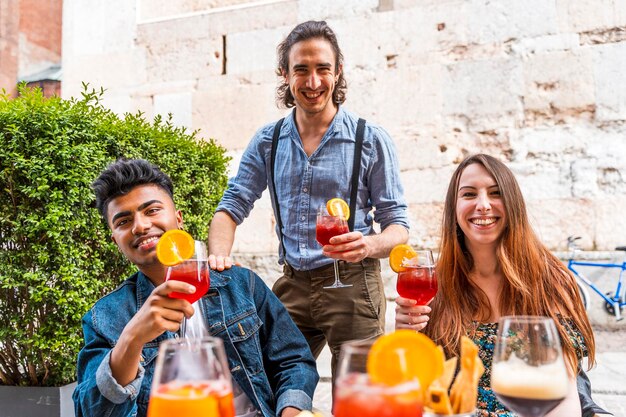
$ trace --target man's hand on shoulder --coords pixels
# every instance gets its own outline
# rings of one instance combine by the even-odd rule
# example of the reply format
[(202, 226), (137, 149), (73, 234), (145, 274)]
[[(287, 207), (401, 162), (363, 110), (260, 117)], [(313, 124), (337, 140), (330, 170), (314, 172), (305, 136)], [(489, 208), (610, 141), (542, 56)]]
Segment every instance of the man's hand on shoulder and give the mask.
[(230, 269), (234, 265), (240, 265), (232, 262), (231, 256), (224, 256), (220, 255), (210, 254), (208, 258), (209, 266), (212, 270), (222, 271), (226, 269)]

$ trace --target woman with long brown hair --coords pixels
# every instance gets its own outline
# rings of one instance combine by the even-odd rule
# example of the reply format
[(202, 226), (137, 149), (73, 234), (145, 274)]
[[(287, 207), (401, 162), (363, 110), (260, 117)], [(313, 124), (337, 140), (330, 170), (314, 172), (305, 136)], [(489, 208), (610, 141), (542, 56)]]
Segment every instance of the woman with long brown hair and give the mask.
[(448, 356), (458, 355), (461, 336), (467, 334), (480, 348), (479, 354), (487, 370), (480, 381), (477, 406), (480, 416), (502, 416), (512, 415), (496, 398), (490, 387), (490, 370), (498, 318), (507, 315), (539, 315), (553, 318), (560, 334), (565, 358), (572, 381), (566, 400), (548, 415), (576, 416), (581, 414), (575, 380), (582, 356), (588, 356), (590, 366), (595, 363), (595, 346), (594, 337), (574, 278), (567, 269), (539, 240), (530, 226), (523, 197), (514, 175), (503, 163), (488, 155), (479, 154), (466, 158), (456, 169), (449, 184), (444, 209), (439, 259), (437, 263), (438, 292), (430, 306), (416, 306), (414, 301), (399, 297), (396, 301), (396, 328), (407, 328), (421, 330), (444, 348)]

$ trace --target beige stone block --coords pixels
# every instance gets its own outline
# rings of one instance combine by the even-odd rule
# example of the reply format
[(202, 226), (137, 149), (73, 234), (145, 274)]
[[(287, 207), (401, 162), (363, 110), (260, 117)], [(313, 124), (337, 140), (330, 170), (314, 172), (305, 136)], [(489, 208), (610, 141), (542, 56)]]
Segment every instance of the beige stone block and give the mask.
[(278, 253), (278, 239), (275, 232), (275, 222), (271, 208), (269, 194), (267, 189), (260, 200), (256, 202), (255, 206), (251, 213), (237, 229), (232, 253), (251, 253), (255, 254), (270, 253)]
[(511, 45), (511, 51), (525, 58), (532, 58), (534, 54), (547, 54), (555, 52), (570, 51), (580, 49), (580, 36), (576, 33), (566, 33), (564, 34), (554, 34), (528, 38), (521, 38)]
[(344, 57), (344, 68), (349, 81), (352, 80), (352, 75), (357, 71), (369, 72), (388, 68), (388, 59), (399, 54), (397, 49), (398, 43), (390, 35), (392, 31), (391, 20), (392, 15), (385, 13), (374, 13), (338, 21), (328, 21), (329, 25), (335, 32)]
[(589, 198), (591, 199), (600, 197), (602, 193), (599, 191), (598, 162), (596, 159), (585, 158), (572, 161), (571, 166), (571, 174), (573, 178), (573, 185), (572, 190), (573, 196), (581, 198)]
[(344, 0), (339, 2), (334, 0), (317, 0), (313, 1), (307, 0), (298, 0), (298, 9), (297, 22), (302, 22), (310, 20), (327, 20), (330, 26), (335, 30), (337, 25), (333, 25), (331, 21), (335, 19), (349, 19), (356, 16), (372, 13), (378, 6), (380, 0)]
[(586, 48), (573, 51), (556, 52), (547, 54), (534, 55), (524, 62), (524, 109), (527, 120), (532, 120), (545, 118), (557, 121), (566, 118), (583, 119), (592, 117), (595, 109), (595, 87), (593, 67), (593, 57), (590, 49)]
[(177, 16), (191, 14), (201, 12), (206, 12), (224, 9), (230, 9), (245, 6), (246, 3), (250, 3), (250, 0), (139, 0), (137, 8), (138, 10), (138, 18), (143, 21), (149, 20), (173, 18)]
[(561, 198), (566, 199), (571, 197), (572, 179), (569, 170), (569, 165), (561, 163), (550, 163), (542, 160), (538, 160), (530, 167), (527, 161), (525, 164), (507, 164), (514, 173), (526, 202), (552, 200)]
[(438, 65), (418, 65), (409, 67), (401, 67), (371, 71), (360, 70), (346, 71), (346, 76), (349, 81), (347, 107), (351, 110), (366, 118), (398, 131), (414, 128), (431, 131), (440, 128), (442, 122), (441, 117), (441, 112), (443, 105), (442, 67)]
[(65, 0), (63, 6), (63, 55), (86, 55), (90, 56), (104, 54), (124, 52), (132, 49), (135, 35), (136, 21), (136, 5), (134, 1), (120, 0), (103, 1), (97, 0)]
[(456, 115), (466, 118), (471, 123), (478, 127), (482, 127), (510, 125), (522, 118), (523, 69), (521, 60), (511, 59), (496, 59), (492, 60), (461, 62), (447, 66), (444, 74), (443, 85), (444, 94), (443, 111), (444, 115)]
[(564, 159), (570, 160), (580, 155), (583, 149), (590, 145), (594, 133), (593, 129), (578, 128), (576, 129), (560, 126), (548, 127), (542, 126), (523, 129), (519, 139), (516, 143), (517, 159), (521, 162), (527, 163), (529, 159), (541, 160), (553, 163), (559, 163), (564, 161)]
[(622, 121), (626, 120), (626, 70), (626, 41), (621, 43), (601, 45), (593, 47), (593, 54), (596, 97), (596, 102), (597, 106), (596, 117), (597, 121)]
[(530, 221), (540, 240), (549, 248), (553, 250), (566, 250), (566, 238), (571, 235), (584, 236), (594, 236), (595, 229), (596, 214), (593, 201), (586, 199), (568, 198), (570, 199), (547, 199), (531, 201), (527, 201), (527, 207)]
[(265, 29), (246, 32), (235, 33), (227, 35), (227, 46), (226, 52), (227, 60), (226, 73), (230, 75), (235, 75), (261, 72), (273, 75), (277, 67), (277, 56), (276, 49), (278, 45), (286, 36), (285, 29), (281, 27), (277, 29)]
[(207, 29), (201, 30), (196, 26), (192, 26), (189, 30), (181, 30), (181, 25), (171, 21), (148, 24), (139, 26), (137, 45), (145, 50), (146, 62), (146, 70), (148, 81), (154, 83), (169, 82), (179, 80), (192, 80), (211, 75), (218, 75), (223, 73), (223, 62), (224, 44), (222, 36), (210, 36)]
[(626, 4), (621, 0), (598, 0), (594, 1), (582, 0), (556, 0), (556, 5), (558, 13), (558, 24), (559, 30), (567, 32), (582, 32), (595, 31), (605, 28), (609, 28), (626, 24)]
[[(297, 21), (298, 23), (298, 2), (294, 0), (286, 0), (282, 1), (250, 2), (228, 7), (207, 8), (198, 4), (199, 9), (193, 12), (176, 14), (172, 11), (166, 11), (160, 16), (147, 16), (145, 12), (140, 12), (145, 18), (138, 21), (139, 26), (149, 24), (163, 24), (168, 22), (176, 26), (183, 27), (188, 31), (194, 32), (204, 31), (207, 36), (213, 37), (236, 33), (270, 28), (287, 27), (286, 34)], [(141, 0), (150, 2), (152, 0)]]
[(451, 175), (455, 167), (446, 166), (441, 168), (421, 169), (415, 169), (402, 172), (401, 176), (404, 189), (404, 193), (407, 204), (411, 206), (417, 204), (427, 204), (444, 201), (446, 192)]
[(554, 2), (539, 0), (524, 0), (492, 1), (483, 0), (471, 2), (468, 8), (468, 19), (471, 30), (468, 35), (468, 43), (502, 43), (510, 40), (551, 34), (555, 32), (557, 17), (556, 8)]
[(389, 35), (394, 38), (398, 32), (405, 46), (400, 52), (418, 56), (420, 51), (425, 52), (448, 49), (455, 46), (467, 44), (470, 30), (468, 17), (471, 6), (470, 2), (455, 0), (451, 1), (420, 1), (419, 5), (402, 10), (403, 6), (394, 2), (396, 12), (393, 13), (393, 30)]
[(227, 83), (215, 82), (214, 87), (209, 90), (195, 92), (192, 99), (193, 113), (193, 125), (195, 129), (200, 129), (204, 136), (216, 138), (218, 142), (227, 148), (232, 150), (245, 148), (256, 131), (264, 125), (277, 120), (284, 115), (285, 111), (277, 109), (274, 103), (274, 84), (251, 85), (240, 85), (236, 79), (232, 79)]
[(443, 201), (437, 202), (414, 204), (409, 204), (409, 211), (410, 229), (409, 238), (409, 244), (417, 248), (430, 249), (436, 251), (440, 243), (441, 227), (444, 206)]
[(594, 237), (594, 241), (598, 250), (612, 250), (617, 246), (624, 246), (626, 243), (626, 217), (624, 213), (626, 205), (626, 193), (622, 193), (617, 195), (605, 196), (601, 199), (595, 200), (594, 204), (596, 212), (596, 232)]
[(401, 171), (437, 168), (451, 164), (451, 160), (448, 148), (438, 136), (437, 138), (437, 132), (425, 131), (418, 131), (402, 132), (393, 136)]
[(155, 115), (160, 114), (166, 121), (171, 114), (171, 121), (174, 126), (180, 127), (184, 127), (188, 129), (192, 129), (192, 95), (189, 91), (184, 93), (172, 94), (158, 94), (154, 96), (153, 102), (154, 104), (153, 111)]
[(82, 82), (89, 83), (89, 88), (98, 90), (102, 87), (106, 90), (105, 97), (115, 90), (116, 95), (124, 92), (130, 96), (133, 88), (147, 80), (144, 69), (144, 55), (138, 50), (129, 50), (116, 53), (107, 53), (91, 56), (84, 55), (64, 56), (63, 63), (63, 83), (62, 94), (64, 98), (73, 97), (79, 97), (83, 89)]

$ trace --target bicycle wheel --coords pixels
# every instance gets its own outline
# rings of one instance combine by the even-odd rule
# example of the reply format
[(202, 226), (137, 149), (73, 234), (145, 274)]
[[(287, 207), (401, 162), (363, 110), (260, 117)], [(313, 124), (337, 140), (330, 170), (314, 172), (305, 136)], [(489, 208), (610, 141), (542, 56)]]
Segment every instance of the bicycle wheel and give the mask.
[(579, 291), (585, 310), (587, 311), (589, 310), (590, 296), (588, 291), (585, 285), (578, 280), (576, 280), (576, 281)]

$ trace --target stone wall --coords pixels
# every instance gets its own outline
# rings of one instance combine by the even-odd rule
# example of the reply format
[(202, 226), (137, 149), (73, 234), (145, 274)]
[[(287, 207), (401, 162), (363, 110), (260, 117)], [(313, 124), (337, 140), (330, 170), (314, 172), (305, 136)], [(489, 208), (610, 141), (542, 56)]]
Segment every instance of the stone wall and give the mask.
[[(78, 96), (83, 81), (106, 88), (105, 104), (119, 113), (143, 110), (148, 116), (171, 113), (174, 123), (201, 131), (200, 136), (216, 138), (233, 154), (233, 175), (245, 146), (258, 127), (286, 113), (274, 105), (276, 45), (299, 21), (325, 19), (336, 31), (346, 59), (345, 71), (349, 86), (346, 107), (389, 130), (397, 146), (412, 224), (411, 243), (437, 248), (442, 200), (454, 166), (467, 154), (485, 151), (502, 159), (514, 170), (523, 189), (535, 229), (552, 249), (563, 251), (567, 234), (579, 234), (586, 249), (607, 250), (626, 242), (626, 138), (626, 4), (625, 0), (420, 0), (325, 0), (231, 1), (65, 0), (63, 50), (64, 96)], [(273, 264), (277, 241), (267, 192), (237, 232), (234, 253), (254, 265)]]

